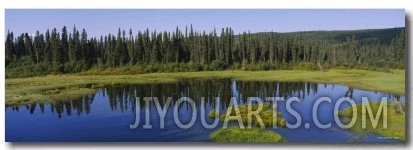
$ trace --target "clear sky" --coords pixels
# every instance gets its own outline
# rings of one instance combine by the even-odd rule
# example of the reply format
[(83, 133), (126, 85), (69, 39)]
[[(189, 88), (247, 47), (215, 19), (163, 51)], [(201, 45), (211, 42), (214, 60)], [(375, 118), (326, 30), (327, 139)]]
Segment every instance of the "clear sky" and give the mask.
[(193, 25), (194, 29), (199, 30), (212, 31), (215, 27), (219, 33), (222, 27), (232, 27), (236, 35), (244, 31), (259, 32), (267, 31), (284, 32), (301, 31), (318, 30), (342, 30), (365, 29), (382, 28), (405, 27), (405, 13), (404, 9), (383, 9), (379, 10), (367, 9), (265, 9), (246, 9), (242, 10), (234, 9), (223, 10), (217, 9), (196, 9), (192, 10), (184, 9), (167, 10), (141, 9), (134, 10), (128, 9), (22, 9), (6, 9), (5, 14), (5, 30), (13, 31), (16, 35), (23, 32), (34, 33), (38, 30), (43, 33), (48, 29), (57, 28), (59, 32), (64, 25), (68, 27), (70, 33), (74, 24), (80, 30), (85, 28), (89, 36), (96, 36), (105, 35), (109, 33), (117, 33), (119, 27), (128, 31), (130, 27), (136, 34), (138, 30), (144, 31), (147, 27), (151, 30), (164, 31), (173, 31), (178, 25), (184, 32), (185, 26)]

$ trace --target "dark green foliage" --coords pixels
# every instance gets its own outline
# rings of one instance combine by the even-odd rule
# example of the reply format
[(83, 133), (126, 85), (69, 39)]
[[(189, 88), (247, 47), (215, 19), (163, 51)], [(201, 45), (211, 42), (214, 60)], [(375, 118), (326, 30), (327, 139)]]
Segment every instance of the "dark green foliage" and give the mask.
[(82, 72), (93, 69), (102, 70), (109, 68), (140, 68), (139, 71), (129, 71), (138, 73), (224, 70), (228, 69), (239, 70), (273, 70), (277, 69), (296, 70), (327, 70), (334, 67), (355, 68), (373, 70), (405, 69), (405, 51), (404, 28), (345, 31), (323, 31), (280, 33), (273, 32), (257, 33), (245, 32), (239, 35), (234, 35), (234, 31), (230, 28), (222, 28), (221, 33), (217, 33), (215, 29), (210, 33), (196, 31), (191, 24), (190, 29), (186, 28), (184, 33), (178, 28), (173, 32), (152, 32), (147, 29), (134, 35), (131, 29), (127, 33), (119, 28), (116, 35), (109, 34), (98, 38), (89, 36), (84, 28), (80, 33), (75, 26), (70, 34), (64, 26), (60, 34), (56, 28), (43, 34), (37, 31), (34, 36), (24, 33), (15, 37), (13, 32), (8, 31), (5, 42), (6, 68), (6, 77), (23, 77), (53, 74)]

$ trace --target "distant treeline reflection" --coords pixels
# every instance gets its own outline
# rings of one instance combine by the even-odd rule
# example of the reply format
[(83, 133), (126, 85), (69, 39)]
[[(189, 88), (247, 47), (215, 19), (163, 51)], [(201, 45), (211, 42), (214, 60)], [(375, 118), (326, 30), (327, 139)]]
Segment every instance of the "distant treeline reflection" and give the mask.
[[(283, 97), (286, 99), (292, 96), (296, 96), (303, 100), (310, 95), (316, 95), (320, 86), (326, 87), (327, 84), (308, 83), (300, 82), (264, 82), (252, 81), (242, 82), (229, 79), (203, 80), (199, 79), (189, 80), (176, 83), (149, 84), (135, 85), (118, 85), (108, 86), (99, 90), (96, 94), (92, 94), (76, 99), (64, 100), (56, 101), (52, 103), (33, 103), (24, 106), (32, 114), (39, 108), (42, 114), (47, 109), (56, 114), (60, 119), (65, 112), (69, 117), (73, 114), (80, 116), (83, 114), (90, 115), (93, 102), (108, 100), (112, 111), (119, 111), (123, 113), (129, 112), (134, 113), (136, 109), (136, 101), (139, 97), (139, 102), (140, 110), (144, 112), (145, 104), (144, 97), (157, 97), (161, 106), (163, 107), (168, 97), (172, 97), (172, 101), (167, 111), (171, 111), (176, 101), (183, 97), (189, 97), (194, 101), (198, 109), (201, 107), (210, 107), (215, 108), (216, 103), (214, 98), (219, 97), (220, 109), (226, 109), (230, 104), (231, 97), (236, 97), (238, 104), (242, 104), (247, 103), (248, 97), (260, 97), (263, 101), (267, 97)], [(191, 109), (190, 103), (183, 102), (178, 108), (179, 112), (183, 107), (186, 111)], [(353, 89), (349, 87), (343, 96), (353, 98)], [(18, 111), (24, 107), (20, 106), (14, 106), (10, 108), (14, 111)], [(154, 101), (149, 105), (150, 109), (156, 109)], [(205, 98), (205, 105), (201, 106), (201, 97)], [(395, 99), (399, 99), (401, 96), (389, 95)]]

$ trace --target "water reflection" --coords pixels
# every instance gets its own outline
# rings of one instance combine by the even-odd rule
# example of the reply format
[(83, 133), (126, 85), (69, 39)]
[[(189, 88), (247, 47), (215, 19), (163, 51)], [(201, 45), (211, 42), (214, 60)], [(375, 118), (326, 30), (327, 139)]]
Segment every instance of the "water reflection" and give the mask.
[[(301, 100), (305, 101), (309, 99), (308, 97), (313, 96), (318, 94), (319, 90), (325, 91), (321, 96), (327, 96), (333, 99), (343, 97), (343, 96), (353, 98), (357, 102), (361, 102), (361, 96), (374, 97), (370, 99), (378, 100), (382, 96), (387, 96), (389, 101), (404, 101), (404, 96), (358, 90), (343, 85), (310, 83), (298, 82), (262, 82), (254, 81), (242, 82), (229, 79), (209, 80), (199, 80), (191, 80), (174, 83), (151, 84), (135, 85), (123, 85), (109, 86), (98, 90), (96, 94), (85, 95), (84, 97), (76, 99), (56, 101), (50, 104), (40, 103), (34, 103), (23, 106), (17, 106), (9, 107), (5, 110), (9, 110), (19, 112), (20, 109), (27, 109), (32, 115), (38, 108), (42, 114), (47, 109), (52, 113), (57, 114), (57, 118), (61, 118), (64, 112), (67, 116), (76, 115), (80, 117), (83, 114), (89, 115), (91, 111), (93, 102), (102, 100), (101, 98), (96, 99), (95, 95), (101, 95), (104, 100), (109, 100), (110, 111), (119, 111), (122, 113), (131, 112), (135, 112), (136, 102), (138, 98), (140, 110), (144, 110), (146, 106), (143, 97), (157, 97), (161, 106), (164, 107), (166, 101), (168, 97), (172, 97), (172, 104), (182, 97), (188, 97), (194, 100), (197, 107), (210, 107), (215, 108), (215, 98), (219, 98), (220, 102), (219, 107), (224, 110), (229, 106), (231, 97), (236, 97), (238, 104), (242, 104), (246, 103), (248, 97), (260, 97), (263, 101), (267, 97), (283, 97), (286, 99), (293, 96), (299, 97)], [(178, 110), (183, 108), (188, 109), (190, 104), (188, 103), (182, 103)], [(205, 105), (201, 106), (201, 97), (205, 98)], [(156, 104), (152, 103), (148, 106), (154, 108)], [(168, 106), (173, 108), (173, 105)], [(49, 108), (45, 108), (47, 105)]]
[[(255, 81), (241, 82), (230, 79), (208, 80), (196, 79), (174, 83), (135, 85), (124, 85), (110, 86), (100, 89), (94, 94), (87, 95), (78, 99), (55, 101), (51, 103), (34, 103), (22, 106), (6, 107), (6, 141), (11, 142), (21, 141), (28, 142), (98, 142), (180, 142), (208, 142), (211, 133), (222, 126), (221, 122), (213, 129), (207, 129), (201, 125), (201, 109), (208, 111), (213, 109), (218, 105), (221, 112), (225, 112), (230, 103), (231, 96), (236, 98), (239, 105), (247, 102), (248, 97), (259, 97), (264, 100), (268, 97), (282, 97), (286, 99), (293, 96), (299, 97), (301, 102), (292, 104), (292, 108), (301, 115), (303, 124), (309, 122), (312, 128), (306, 129), (302, 126), (296, 129), (272, 129), (284, 137), (290, 142), (346, 142), (350, 139), (367, 142), (397, 142), (397, 140), (392, 140), (381, 139), (374, 135), (367, 135), (360, 138), (347, 130), (338, 128), (334, 123), (333, 109), (335, 101), (344, 96), (352, 97), (356, 103), (361, 103), (361, 97), (367, 96), (369, 100), (380, 100), (382, 96), (387, 96), (389, 101), (404, 101), (405, 97), (390, 94), (354, 89), (344, 85), (332, 84), (323, 84), (296, 82), (261, 82)], [(197, 119), (193, 127), (189, 129), (181, 129), (174, 122), (173, 110), (176, 102), (180, 97), (189, 97), (196, 103)], [(143, 97), (157, 97), (162, 108), (166, 105), (167, 96), (173, 98), (165, 117), (165, 128), (160, 130), (159, 125), (160, 118), (154, 103), (146, 106)], [(319, 108), (319, 121), (325, 124), (332, 121), (332, 127), (326, 130), (317, 128), (312, 121), (312, 107), (317, 99), (325, 96), (331, 98), (333, 103), (320, 103)], [(188, 123), (192, 116), (192, 109), (190, 103), (184, 102), (178, 106), (178, 116), (183, 124)], [(287, 121), (293, 125), (297, 119), (286, 111), (285, 101), (280, 101), (278, 105), (278, 110)], [(128, 125), (135, 122), (136, 110), (139, 110), (141, 124), (135, 129), (130, 129)], [(146, 109), (150, 112), (149, 118), (153, 128), (149, 130), (142, 127), (146, 117)], [(211, 123), (215, 121), (206, 116), (206, 122)], [(341, 110), (349, 106), (343, 103)], [(215, 102), (215, 97), (219, 97), (219, 103)], [(201, 103), (201, 97), (204, 97), (205, 103)]]

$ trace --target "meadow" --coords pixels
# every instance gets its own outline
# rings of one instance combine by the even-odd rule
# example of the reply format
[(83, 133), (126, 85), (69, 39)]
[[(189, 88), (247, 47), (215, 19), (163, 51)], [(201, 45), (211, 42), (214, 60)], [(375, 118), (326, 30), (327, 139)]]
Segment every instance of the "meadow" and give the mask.
[(42, 76), (26, 78), (18, 78), (6, 79), (5, 83), (6, 95), (6, 106), (20, 105), (35, 102), (52, 102), (56, 100), (61, 100), (81, 97), (87, 94), (91, 94), (95, 93), (97, 89), (110, 85), (133, 84), (160, 83), (165, 83), (178, 82), (179, 80), (199, 78), (204, 79), (231, 78), (242, 81), (278, 81), (301, 82), (326, 83), (342, 84), (347, 85), (353, 88), (383, 92), (400, 95), (405, 95), (405, 70), (394, 70), (390, 72), (382, 72), (361, 70), (339, 69), (333, 69), (326, 71), (312, 71), (290, 70), (264, 71), (215, 71), (193, 72), (163, 73), (136, 74), (134, 75), (93, 75), (75, 74), (53, 75)]

